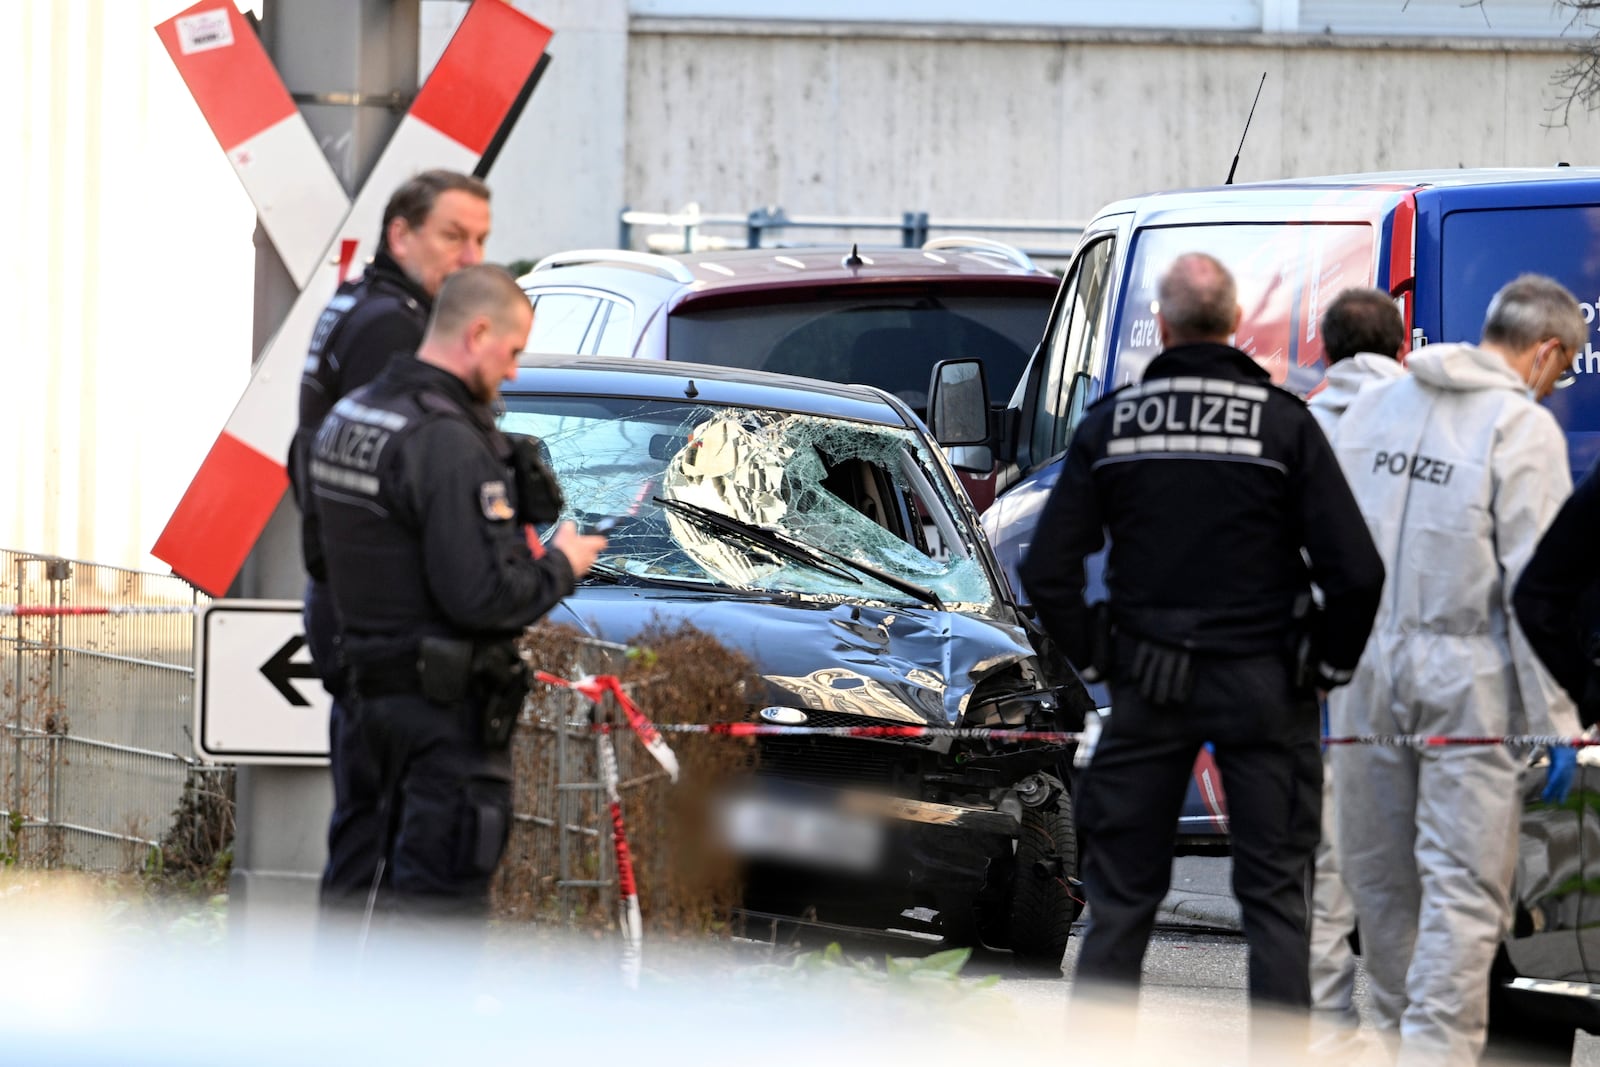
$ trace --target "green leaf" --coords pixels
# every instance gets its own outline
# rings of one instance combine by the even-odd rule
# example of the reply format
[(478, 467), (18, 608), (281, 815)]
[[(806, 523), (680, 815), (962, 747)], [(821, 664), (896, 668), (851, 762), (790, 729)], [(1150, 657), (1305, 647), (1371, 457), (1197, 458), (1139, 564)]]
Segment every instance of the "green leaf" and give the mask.
[(914, 958), (907, 958), (885, 957), (886, 973), (892, 978), (908, 978), (916, 973), (919, 961)]
[(919, 970), (943, 973), (954, 977), (959, 973), (971, 957), (972, 951), (970, 947), (942, 951), (929, 956), (920, 961)]

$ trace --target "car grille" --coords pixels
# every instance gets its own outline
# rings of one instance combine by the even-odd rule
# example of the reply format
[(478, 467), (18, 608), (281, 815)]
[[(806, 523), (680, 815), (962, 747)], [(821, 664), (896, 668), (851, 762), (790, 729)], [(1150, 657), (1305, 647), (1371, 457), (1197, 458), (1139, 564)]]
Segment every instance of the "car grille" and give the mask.
[(915, 784), (917, 753), (901, 744), (849, 738), (815, 737), (767, 737), (760, 740), (758, 775), (788, 781), (843, 786), (893, 788), (900, 782)]

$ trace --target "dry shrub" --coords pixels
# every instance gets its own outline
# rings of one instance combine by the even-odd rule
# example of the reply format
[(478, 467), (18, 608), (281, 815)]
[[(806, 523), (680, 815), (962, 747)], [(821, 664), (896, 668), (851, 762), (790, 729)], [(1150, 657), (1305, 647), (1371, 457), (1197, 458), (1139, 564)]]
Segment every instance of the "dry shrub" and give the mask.
[[(495, 912), (504, 919), (566, 922), (597, 932), (614, 926), (616, 914), (615, 866), (607, 805), (600, 790), (567, 791), (567, 832), (569, 879), (612, 881), (605, 889), (570, 889), (564, 902), (555, 885), (560, 873), (560, 849), (555, 830), (560, 782), (570, 785), (600, 782), (595, 738), (587, 728), (586, 700), (568, 691), (538, 684), (514, 739), (516, 827), (495, 883)], [(680, 781), (673, 785), (609, 701), (594, 713), (618, 725), (612, 734), (619, 764), (624, 817), (643, 917), (652, 934), (671, 936), (714, 934), (725, 931), (742, 894), (737, 864), (711, 846), (707, 833), (709, 807), (717, 792), (748, 773), (756, 752), (750, 740), (687, 734), (665, 734), (679, 761)], [(750, 702), (763, 684), (749, 660), (693, 626), (652, 623), (634, 640), (632, 653), (589, 640), (569, 626), (541, 625), (523, 639), (525, 654), (534, 668), (571, 680), (585, 674), (616, 674), (648, 717), (660, 724), (745, 721)], [(567, 771), (558, 776), (559, 731), (566, 729)]]

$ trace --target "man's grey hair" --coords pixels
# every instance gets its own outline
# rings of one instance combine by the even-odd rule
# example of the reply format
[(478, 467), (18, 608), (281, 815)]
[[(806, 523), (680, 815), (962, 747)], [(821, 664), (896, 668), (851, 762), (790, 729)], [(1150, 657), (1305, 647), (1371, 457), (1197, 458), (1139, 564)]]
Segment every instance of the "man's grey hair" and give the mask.
[(1225, 341), (1234, 329), (1238, 304), (1235, 279), (1219, 260), (1205, 253), (1194, 252), (1180, 255), (1162, 276), (1158, 285), (1159, 312), (1166, 325), (1172, 343), (1188, 343), (1206, 341)]
[(1355, 287), (1341, 291), (1328, 306), (1321, 320), (1321, 328), (1327, 363), (1332, 364), (1364, 352), (1395, 358), (1406, 340), (1404, 322), (1393, 300), (1382, 289)]
[(1565, 287), (1549, 277), (1530, 273), (1521, 275), (1501, 288), (1490, 301), (1481, 339), (1513, 352), (1520, 352), (1547, 339), (1555, 338), (1575, 354), (1583, 350), (1590, 331), (1577, 301)]

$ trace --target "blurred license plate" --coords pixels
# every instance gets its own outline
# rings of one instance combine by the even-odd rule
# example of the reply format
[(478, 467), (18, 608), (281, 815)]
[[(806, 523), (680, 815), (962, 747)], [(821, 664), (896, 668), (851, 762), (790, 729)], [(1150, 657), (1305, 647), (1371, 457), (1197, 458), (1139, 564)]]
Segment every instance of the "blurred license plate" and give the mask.
[(755, 796), (730, 799), (723, 808), (721, 824), (726, 845), (737, 854), (750, 858), (775, 859), (854, 870), (866, 870), (876, 866), (883, 852), (884, 828), (880, 820), (818, 807), (780, 802)]

